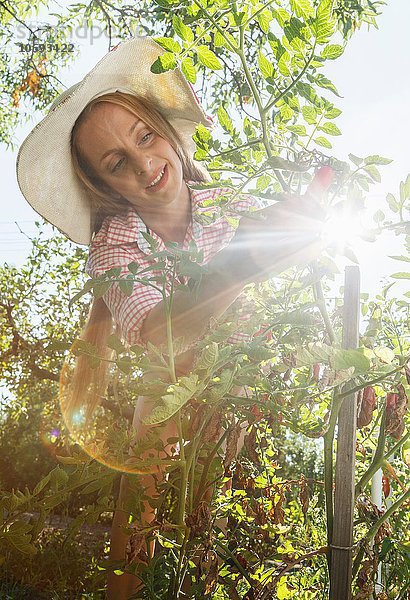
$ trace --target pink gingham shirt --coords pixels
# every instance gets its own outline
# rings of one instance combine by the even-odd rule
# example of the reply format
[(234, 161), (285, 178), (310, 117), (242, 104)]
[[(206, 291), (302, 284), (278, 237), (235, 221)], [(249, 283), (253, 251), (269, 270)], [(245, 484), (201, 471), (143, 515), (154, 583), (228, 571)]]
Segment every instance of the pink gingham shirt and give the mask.
[[(121, 267), (121, 277), (129, 276), (128, 264), (136, 262), (141, 269), (152, 265), (149, 259), (151, 252), (149, 243), (141, 233), (146, 232), (156, 240), (158, 252), (165, 249), (164, 241), (154, 232), (150, 230), (131, 206), (127, 212), (120, 215), (107, 217), (91, 243), (86, 270), (93, 277), (100, 276), (110, 269)], [(201, 190), (190, 188), (192, 215), (192, 220), (187, 230), (182, 249), (188, 250), (190, 242), (194, 241), (197, 248), (203, 252), (203, 264), (207, 263), (223, 248), (229, 244), (235, 232), (235, 226), (229, 215), (240, 218), (236, 211), (243, 213), (260, 207), (258, 200), (250, 196), (239, 196), (229, 203), (229, 209), (220, 210), (221, 206), (220, 200), (233, 194), (232, 190), (224, 188)], [(140, 333), (145, 318), (153, 307), (162, 300), (161, 292), (145, 284), (135, 282), (132, 294), (128, 296), (120, 290), (118, 283), (114, 283), (104, 296), (104, 300), (109, 308), (115, 321), (120, 327), (124, 339), (130, 344), (142, 344)], [(153, 270), (147, 274), (152, 275)]]

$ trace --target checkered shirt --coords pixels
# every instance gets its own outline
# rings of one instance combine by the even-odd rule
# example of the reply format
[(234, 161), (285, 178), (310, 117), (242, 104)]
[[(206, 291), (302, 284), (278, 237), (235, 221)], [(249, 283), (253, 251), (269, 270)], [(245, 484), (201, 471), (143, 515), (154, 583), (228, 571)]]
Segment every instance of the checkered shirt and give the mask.
[[(157, 252), (165, 249), (164, 241), (152, 230), (151, 232), (131, 206), (127, 212), (120, 215), (107, 217), (92, 242), (86, 268), (87, 272), (94, 278), (113, 268), (121, 268), (121, 278), (131, 274), (127, 266), (131, 263), (137, 263), (141, 269), (148, 267), (154, 268), (149, 258), (152, 251), (149, 243), (142, 233), (146, 232), (157, 242)], [(247, 195), (242, 195), (229, 201), (229, 196), (233, 195), (233, 191), (226, 188), (199, 190), (190, 188), (192, 215), (192, 220), (187, 230), (182, 249), (188, 250), (193, 240), (197, 249), (203, 252), (203, 264), (207, 263), (223, 248), (229, 244), (236, 230), (233, 217), (239, 218), (245, 213), (261, 206), (257, 199)], [(123, 338), (130, 344), (142, 344), (140, 333), (145, 318), (153, 307), (162, 300), (161, 292), (143, 283), (135, 282), (130, 297), (120, 290), (118, 283), (114, 283), (103, 297), (122, 333)], [(221, 210), (221, 199), (227, 200), (228, 204)], [(232, 342), (239, 341), (244, 335), (239, 334), (236, 339), (230, 338)], [(167, 292), (169, 295), (171, 287), (169, 280)], [(156, 272), (151, 269), (149, 276)]]

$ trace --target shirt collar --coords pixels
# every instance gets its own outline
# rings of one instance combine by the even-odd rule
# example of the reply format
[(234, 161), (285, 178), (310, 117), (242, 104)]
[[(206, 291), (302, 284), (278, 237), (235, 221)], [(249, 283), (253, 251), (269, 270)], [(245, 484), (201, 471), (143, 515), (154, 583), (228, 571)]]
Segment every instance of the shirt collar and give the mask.
[[(100, 241), (104, 244), (111, 245), (120, 245), (134, 243), (136, 242), (140, 250), (146, 254), (151, 253), (150, 243), (144, 237), (143, 233), (147, 233), (156, 239), (161, 240), (153, 231), (152, 233), (137, 212), (131, 206), (127, 211), (119, 215), (111, 216), (105, 219), (101, 228), (95, 237), (93, 243), (97, 245)], [(203, 191), (193, 189), (189, 184), (194, 182), (188, 183), (191, 200), (192, 222), (190, 227), (193, 239), (198, 240), (202, 235), (204, 226), (201, 222), (200, 214), (201, 194), (203, 200)]]

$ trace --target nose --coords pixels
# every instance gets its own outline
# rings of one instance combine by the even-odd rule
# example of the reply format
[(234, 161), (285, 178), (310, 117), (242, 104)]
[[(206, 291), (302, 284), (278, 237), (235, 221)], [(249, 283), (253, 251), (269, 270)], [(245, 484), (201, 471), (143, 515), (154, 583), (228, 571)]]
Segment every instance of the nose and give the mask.
[(150, 171), (152, 167), (152, 158), (145, 152), (139, 151), (135, 151), (133, 155), (132, 161), (132, 165), (135, 173), (139, 176)]

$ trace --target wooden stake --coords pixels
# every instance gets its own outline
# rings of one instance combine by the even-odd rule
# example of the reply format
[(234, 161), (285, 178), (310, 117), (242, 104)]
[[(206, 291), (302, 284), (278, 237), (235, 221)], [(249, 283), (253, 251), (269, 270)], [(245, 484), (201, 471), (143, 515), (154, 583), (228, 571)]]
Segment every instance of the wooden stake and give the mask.
[[(331, 549), (330, 600), (352, 600), (352, 559), (355, 470), (356, 435), (356, 422), (357, 416), (356, 393), (345, 397), (339, 412), (338, 424), (334, 508), (333, 535)], [(359, 319), (360, 285), (360, 272), (357, 266), (345, 268), (343, 331), (343, 347), (347, 349), (355, 349), (358, 345)]]

